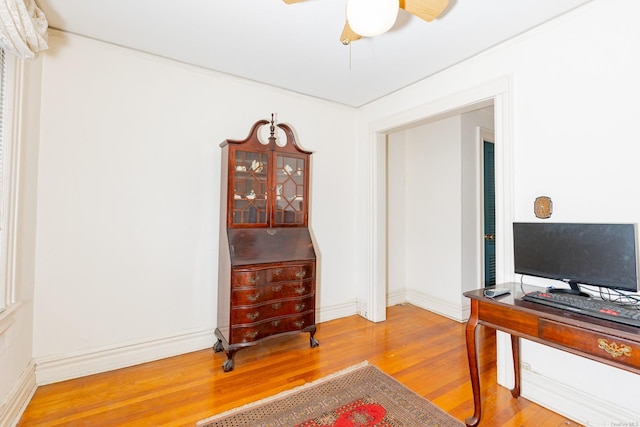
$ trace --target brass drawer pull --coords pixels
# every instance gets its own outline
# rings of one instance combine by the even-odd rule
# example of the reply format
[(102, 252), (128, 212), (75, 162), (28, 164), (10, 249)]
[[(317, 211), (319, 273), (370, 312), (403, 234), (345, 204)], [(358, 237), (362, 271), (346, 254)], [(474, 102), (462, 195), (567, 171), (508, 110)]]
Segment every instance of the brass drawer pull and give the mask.
[(609, 354), (614, 358), (622, 356), (631, 356), (632, 348), (628, 346), (623, 344), (619, 345), (613, 341), (610, 345), (606, 339), (600, 338), (598, 341), (598, 348), (605, 350)]
[(303, 286), (300, 287), (295, 289), (295, 292), (300, 295), (304, 294), (306, 292), (306, 288)]
[(260, 312), (257, 311), (252, 313), (247, 313), (247, 318), (252, 321), (258, 319), (260, 315)]
[(271, 307), (272, 307), (272, 309), (276, 310), (282, 307), (282, 303), (273, 303)]
[(261, 296), (260, 292), (256, 293), (257, 294), (247, 296), (247, 299), (250, 301), (254, 302), (258, 300)]
[(304, 278), (306, 276), (306, 272), (305, 270), (301, 270), (295, 273), (296, 277), (300, 279)]
[(282, 285), (278, 284), (280, 285), (274, 285), (272, 288), (274, 292), (278, 292), (281, 291), (282, 287)]
[(278, 268), (273, 270), (273, 276), (280, 276), (282, 273), (282, 268)]
[(259, 277), (255, 276), (257, 277), (251, 277), (247, 279), (247, 281), (249, 284), (254, 285), (258, 283), (259, 281)]
[(277, 327), (279, 326), (281, 321), (279, 320), (275, 320), (271, 322), (272, 326)]
[(299, 303), (301, 304), (296, 304), (295, 309), (299, 312), (304, 310), (306, 306), (304, 303)]
[(245, 333), (245, 337), (249, 339), (253, 339), (258, 335), (258, 331), (249, 331)]
[(300, 321), (296, 321), (295, 324), (298, 328), (301, 328), (305, 323), (305, 321), (303, 320), (298, 320)]

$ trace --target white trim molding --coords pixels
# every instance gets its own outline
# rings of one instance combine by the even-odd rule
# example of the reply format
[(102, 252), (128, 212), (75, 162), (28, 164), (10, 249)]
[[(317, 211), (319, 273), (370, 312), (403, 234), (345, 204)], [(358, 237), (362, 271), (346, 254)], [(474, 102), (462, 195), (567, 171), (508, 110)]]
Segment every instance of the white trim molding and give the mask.
[(5, 310), (0, 313), (0, 336), (14, 324), (15, 320), (14, 316), (21, 304), (20, 303), (16, 303), (11, 305)]
[[(96, 349), (64, 355), (36, 358), (35, 363), (36, 384), (39, 386), (132, 366), (203, 349), (212, 348), (216, 340), (213, 329), (201, 329), (173, 336)], [(316, 313), (323, 322), (356, 314), (356, 302), (327, 307)]]
[(205, 329), (168, 337), (136, 342), (118, 346), (109, 347), (71, 354), (39, 358), (35, 359), (36, 369), (36, 382), (39, 386), (132, 366), (207, 348), (211, 348), (215, 342), (215, 337), (212, 329)]
[(586, 426), (637, 426), (640, 421), (640, 411), (635, 411), (630, 408), (625, 408), (592, 395), (575, 388), (568, 386), (549, 377), (541, 375), (533, 371), (526, 369), (526, 364), (522, 368), (522, 386), (521, 395), (525, 398)]
[(459, 304), (452, 303), (439, 298), (435, 298), (425, 293), (415, 289), (407, 289), (407, 302), (411, 304), (429, 311), (443, 316), (461, 323), (468, 319), (464, 317), (464, 313), (461, 299)]
[[(512, 183), (512, 115), (511, 108), (512, 77), (508, 75), (502, 77), (403, 112), (369, 122), (363, 129), (361, 135), (367, 138), (367, 148), (362, 157), (368, 157), (364, 174), (369, 177), (365, 193), (370, 197), (366, 201), (373, 211), (368, 215), (363, 217), (363, 227), (371, 245), (365, 264), (369, 270), (366, 272), (367, 318), (373, 321), (385, 320), (387, 279), (386, 254), (386, 177), (384, 165), (386, 164), (386, 135), (392, 132), (410, 128), (421, 123), (454, 114), (459, 114), (493, 104), (495, 121), (496, 218), (496, 270), (497, 280), (503, 282), (512, 277), (512, 263), (506, 255), (510, 246), (513, 196)], [(456, 313), (452, 318), (457, 318), (462, 315)]]
[(21, 117), (23, 96), (24, 76), (23, 62), (10, 55), (5, 55), (5, 89), (3, 110), (3, 133), (2, 160), (3, 164), (0, 170), (3, 174), (1, 182), (3, 187), (0, 191), (0, 248), (0, 312), (16, 302), (15, 280), (16, 266), (18, 208), (19, 204), (18, 193), (20, 172), (21, 132)]
[(35, 377), (35, 366), (32, 360), (25, 369), (4, 404), (0, 408), (0, 425), (5, 426), (16, 426), (27, 405), (37, 388)]
[(353, 301), (345, 303), (316, 309), (316, 323), (320, 323), (325, 322), (332, 320), (350, 316), (354, 315), (360, 312), (358, 310), (358, 305), (356, 301)]

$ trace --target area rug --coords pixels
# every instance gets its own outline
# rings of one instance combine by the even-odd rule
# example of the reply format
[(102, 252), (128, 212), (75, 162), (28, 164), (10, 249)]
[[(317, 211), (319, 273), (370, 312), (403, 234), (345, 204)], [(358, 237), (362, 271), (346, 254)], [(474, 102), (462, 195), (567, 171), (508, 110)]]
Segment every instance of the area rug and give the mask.
[(364, 361), (359, 365), (268, 398), (208, 418), (197, 423), (201, 427), (355, 427), (380, 427), (465, 426), (462, 422), (452, 417), (430, 402), (404, 386), (395, 379)]

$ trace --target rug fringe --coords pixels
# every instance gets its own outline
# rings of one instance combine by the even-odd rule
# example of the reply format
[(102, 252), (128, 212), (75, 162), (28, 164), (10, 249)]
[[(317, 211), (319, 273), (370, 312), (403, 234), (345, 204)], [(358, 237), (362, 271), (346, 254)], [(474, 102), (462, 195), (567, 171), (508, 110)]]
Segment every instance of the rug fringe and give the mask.
[(219, 413), (205, 419), (199, 421), (195, 424), (198, 426), (208, 423), (216, 419), (228, 416), (262, 404), (268, 401), (272, 401), (286, 397), (303, 389), (317, 385), (335, 378), (349, 373), (361, 368), (368, 366), (370, 362), (364, 361), (341, 370), (329, 375), (301, 385), (288, 390), (283, 391), (275, 395), (270, 396), (248, 404)]

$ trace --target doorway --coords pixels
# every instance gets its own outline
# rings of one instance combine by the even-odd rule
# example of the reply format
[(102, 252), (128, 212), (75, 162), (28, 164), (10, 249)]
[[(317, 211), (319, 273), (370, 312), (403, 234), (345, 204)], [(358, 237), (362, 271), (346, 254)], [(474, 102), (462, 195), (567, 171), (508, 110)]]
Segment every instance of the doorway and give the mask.
[[(371, 177), (367, 182), (371, 215), (364, 219), (363, 249), (367, 253), (361, 291), (365, 298), (362, 302), (366, 318), (376, 322), (386, 320), (387, 263), (386, 182), (386, 135), (396, 131), (410, 128), (442, 117), (474, 110), (490, 105), (494, 105), (496, 142), (494, 155), (495, 164), (495, 271), (496, 281), (504, 281), (512, 278), (512, 263), (505, 255), (505, 248), (509, 246), (511, 235), (509, 224), (512, 220), (511, 169), (511, 143), (509, 130), (511, 125), (510, 102), (510, 79), (506, 77), (451, 95), (431, 104), (421, 105), (405, 112), (367, 122), (363, 127), (368, 133), (366, 152), (369, 159), (364, 174)], [(463, 320), (468, 316), (468, 302), (461, 296), (462, 292), (481, 287), (480, 273), (482, 260), (478, 259), (476, 281), (463, 284), (456, 289), (457, 300), (448, 307), (457, 314), (453, 317)], [(480, 227), (477, 227), (476, 241), (480, 246)], [(479, 246), (476, 253), (480, 254), (482, 250)]]

